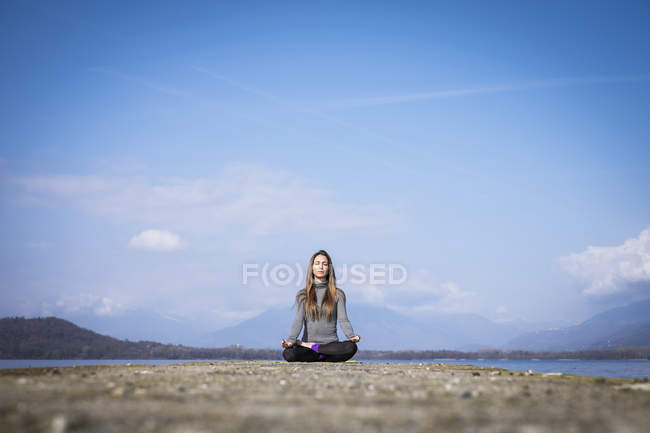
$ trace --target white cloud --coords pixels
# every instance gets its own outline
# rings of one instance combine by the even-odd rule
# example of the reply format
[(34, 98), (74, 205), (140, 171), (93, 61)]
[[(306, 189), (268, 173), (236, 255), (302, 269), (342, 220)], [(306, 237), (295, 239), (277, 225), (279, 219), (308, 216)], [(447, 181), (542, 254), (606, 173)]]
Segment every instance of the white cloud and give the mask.
[(125, 305), (114, 300), (114, 298), (106, 296), (99, 296), (95, 294), (87, 293), (79, 293), (74, 295), (66, 294), (60, 295), (56, 300), (53, 305), (47, 302), (41, 303), (41, 314), (48, 315), (59, 314), (83, 313), (92, 311), (96, 316), (112, 316), (122, 314), (126, 309)]
[(360, 302), (363, 302), (373, 304), (383, 304), (385, 300), (385, 296), (384, 291), (380, 286), (367, 284), (368, 285), (363, 285), (358, 288), (357, 291), (361, 296)]
[(22, 176), (11, 178), (21, 191), (15, 201), (25, 205), (74, 206), (90, 214), (102, 216), (117, 221), (134, 221), (187, 233), (231, 233), (236, 230), (239, 236), (262, 236), (286, 232), (313, 233), (313, 221), (319, 221), (319, 230), (337, 232), (353, 229), (357, 233), (370, 233), (375, 234), (398, 231), (403, 225), (401, 209), (404, 205), (404, 201), (391, 205), (363, 205), (337, 201), (334, 191), (320, 187), (309, 180), (282, 170), (270, 169), (260, 164), (228, 164), (217, 176), (201, 178), (169, 178), (155, 179), (137, 176), (127, 177), (62, 175)]
[(221, 320), (225, 323), (227, 323), (230, 325), (236, 324), (256, 316), (266, 311), (262, 309), (250, 310), (229, 310), (222, 308), (210, 310)]
[(179, 249), (184, 247), (185, 243), (179, 236), (167, 231), (151, 229), (152, 230), (146, 230), (135, 236), (129, 241), (128, 246), (130, 248), (136, 248), (160, 251), (170, 251)]
[(449, 313), (478, 312), (479, 306), (476, 292), (463, 290), (454, 281), (438, 281), (427, 269), (420, 269), (413, 272), (408, 272), (406, 281), (400, 284), (361, 284), (351, 287), (355, 294), (360, 295), (358, 302), (368, 303), (385, 306), (398, 311), (410, 314)]
[(583, 290), (584, 295), (609, 295), (628, 291), (632, 283), (650, 283), (650, 227), (641, 232), (637, 238), (628, 239), (621, 246), (606, 247), (589, 246), (583, 253), (574, 253), (559, 259), (560, 264), (572, 275), (588, 283), (588, 287)]
[[(430, 283), (425, 293), (430, 295), (429, 299), (425, 298), (419, 303), (415, 302), (408, 305), (403, 305), (395, 303), (388, 305), (392, 308), (405, 313), (412, 314), (447, 313), (464, 313), (477, 312), (478, 306), (476, 300), (477, 292), (461, 290), (455, 282), (451, 281), (446, 281), (438, 284)], [(426, 286), (420, 286), (421, 289)]]
[(100, 303), (94, 310), (95, 314), (99, 316), (111, 316), (121, 311), (122, 309), (120, 305), (115, 303), (112, 299), (105, 297), (102, 298)]

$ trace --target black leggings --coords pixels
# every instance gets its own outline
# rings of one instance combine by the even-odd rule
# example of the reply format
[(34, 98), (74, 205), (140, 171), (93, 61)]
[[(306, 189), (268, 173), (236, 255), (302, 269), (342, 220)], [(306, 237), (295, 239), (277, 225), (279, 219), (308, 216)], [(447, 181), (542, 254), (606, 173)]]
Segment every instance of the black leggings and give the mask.
[(336, 342), (321, 344), (317, 347), (317, 351), (301, 346), (294, 345), (294, 346), (284, 349), (283, 354), (284, 359), (289, 362), (343, 362), (352, 358), (357, 351), (357, 344), (350, 341)]

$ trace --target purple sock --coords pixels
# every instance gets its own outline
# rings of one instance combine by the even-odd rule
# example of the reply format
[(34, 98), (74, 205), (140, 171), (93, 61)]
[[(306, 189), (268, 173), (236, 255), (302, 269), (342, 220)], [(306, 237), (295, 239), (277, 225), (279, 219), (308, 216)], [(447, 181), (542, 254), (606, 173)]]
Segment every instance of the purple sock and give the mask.
[[(311, 349), (318, 353), (318, 349), (320, 345), (321, 344), (315, 344), (311, 346)], [(325, 355), (323, 354), (319, 354), (319, 359), (325, 359)]]

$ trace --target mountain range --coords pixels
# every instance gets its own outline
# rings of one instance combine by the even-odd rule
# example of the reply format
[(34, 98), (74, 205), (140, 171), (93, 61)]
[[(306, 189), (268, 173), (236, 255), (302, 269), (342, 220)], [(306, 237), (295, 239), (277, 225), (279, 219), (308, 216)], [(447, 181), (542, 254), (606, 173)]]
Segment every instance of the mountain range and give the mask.
[[(426, 350), (434, 348), (467, 351), (499, 347), (524, 332), (535, 329), (535, 325), (518, 322), (503, 324), (493, 322), (481, 316), (473, 314), (441, 314), (422, 319), (413, 318), (387, 308), (368, 305), (360, 304), (348, 307), (348, 315), (355, 330), (363, 338), (362, 347), (373, 350)], [(281, 338), (286, 338), (294, 312), (289, 307), (269, 310), (240, 324), (211, 333), (207, 339), (210, 347), (221, 346), (235, 342), (246, 347), (267, 347), (271, 344), (279, 344)], [(339, 339), (345, 338), (339, 330)]]
[[(650, 346), (650, 298), (645, 300), (598, 314), (578, 325), (569, 325), (565, 323), (533, 323), (522, 321), (498, 323), (475, 314), (433, 314), (427, 317), (411, 317), (384, 307), (360, 304), (348, 305), (348, 315), (356, 333), (362, 336), (361, 347), (368, 350), (448, 350), (471, 351), (486, 349), (539, 351), (544, 350), (610, 349), (624, 346), (637, 347)], [(235, 344), (253, 348), (280, 348), (280, 338), (286, 338), (294, 315), (294, 310), (290, 307), (271, 309), (231, 327), (212, 331), (192, 320), (171, 317), (153, 312), (133, 311), (117, 316), (106, 316), (98, 317), (92, 314), (63, 315), (63, 318), (100, 333), (134, 341), (145, 340), (199, 347), (222, 347)], [(345, 338), (339, 330), (339, 339)]]
[[(539, 351), (544, 350), (610, 349), (624, 346), (641, 347), (650, 346), (650, 299), (601, 313), (578, 325), (550, 328), (549, 324), (537, 324), (520, 321), (504, 323), (497, 323), (475, 314), (438, 314), (425, 318), (413, 318), (386, 308), (360, 304), (348, 307), (348, 314), (357, 334), (362, 335), (362, 347), (372, 350), (448, 350), (471, 351), (486, 349)], [(285, 336), (289, 328), (287, 317), (291, 317), (291, 309), (276, 309), (267, 311), (238, 325), (217, 331), (210, 335), (209, 346), (220, 346), (236, 342), (247, 347), (268, 347), (269, 342), (279, 344), (280, 336)], [(339, 331), (339, 339), (345, 338)]]
[(650, 346), (650, 298), (621, 307), (611, 309), (596, 315), (581, 324), (554, 330), (543, 330), (523, 334), (509, 341), (502, 349), (538, 350), (558, 351), (567, 350), (602, 349), (611, 349), (621, 347), (641, 347)]
[[(281, 348), (269, 349), (246, 348), (237, 344), (219, 348), (198, 348), (147, 341), (125, 341), (97, 333), (56, 317), (36, 318), (8, 317), (0, 319), (0, 360), (11, 359), (55, 359), (59, 360), (90, 359), (136, 360), (141, 359), (172, 359), (176, 360), (189, 359), (200, 360), (235, 359), (259, 359), (282, 360), (282, 352)], [(381, 351), (361, 349), (357, 353), (357, 358), (366, 360), (451, 359), (520, 359), (650, 359), (650, 347), (600, 350), (588, 350), (557, 352), (485, 350), (470, 352), (443, 350), (423, 350)]]

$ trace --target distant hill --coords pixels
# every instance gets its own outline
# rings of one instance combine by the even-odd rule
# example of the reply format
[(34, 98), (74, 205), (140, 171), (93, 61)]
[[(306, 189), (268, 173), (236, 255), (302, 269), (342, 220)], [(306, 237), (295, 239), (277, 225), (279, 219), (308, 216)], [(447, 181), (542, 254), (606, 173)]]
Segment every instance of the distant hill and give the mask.
[(121, 339), (128, 339), (132, 341), (154, 341), (167, 344), (179, 344), (197, 347), (208, 344), (205, 338), (206, 330), (204, 325), (200, 322), (190, 318), (176, 317), (151, 310), (141, 309), (130, 309), (115, 315), (96, 315), (93, 310), (66, 312), (62, 312), (56, 316), (69, 321), (81, 327), (89, 329), (101, 334)]
[[(427, 317), (414, 318), (386, 308), (363, 304), (349, 304), (347, 308), (349, 318), (355, 331), (362, 337), (361, 347), (365, 350), (437, 350), (441, 349), (470, 351), (491, 348), (498, 348), (521, 333), (523, 328), (535, 326), (521, 322), (515, 324), (494, 322), (475, 314), (433, 314)], [(280, 344), (280, 339), (287, 337), (296, 310), (286, 307), (269, 310), (236, 325), (211, 333), (206, 340), (207, 346), (219, 346), (235, 343), (248, 347), (274, 347)], [(339, 328), (339, 340), (347, 339)]]
[(581, 324), (555, 330), (549, 330), (526, 333), (510, 340), (502, 349), (537, 350), (557, 351), (570, 350), (589, 350), (612, 349), (620, 347), (650, 347), (650, 297), (648, 299), (617, 308), (612, 309), (596, 315)]
[[(427, 337), (422, 328), (410, 319), (389, 309), (369, 306), (357, 306), (353, 308), (348, 307), (348, 315), (356, 333), (362, 336), (361, 347), (371, 349), (417, 349), (434, 347), (424, 342), (432, 340), (431, 335)], [(210, 336), (210, 346), (218, 346), (235, 342), (247, 347), (279, 347), (281, 338), (287, 338), (296, 310), (288, 307), (269, 310), (236, 325), (214, 332)], [(338, 333), (340, 341), (347, 339), (339, 329)], [(298, 338), (302, 336), (301, 332)]]
[(194, 348), (177, 345), (169, 345), (147, 341), (133, 342), (120, 340), (85, 329), (65, 320), (53, 317), (28, 319), (18, 318), (0, 318), (0, 359), (280, 359), (281, 350), (263, 350), (245, 349), (235, 346), (211, 349)]
[(624, 347), (650, 347), (650, 323), (649, 323), (624, 326), (624, 327), (611, 334), (605, 339), (597, 342), (592, 345), (594, 348), (605, 349)]

